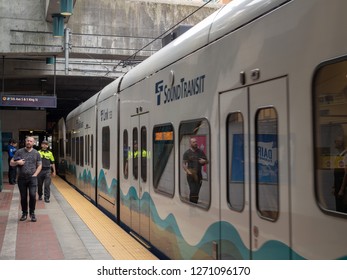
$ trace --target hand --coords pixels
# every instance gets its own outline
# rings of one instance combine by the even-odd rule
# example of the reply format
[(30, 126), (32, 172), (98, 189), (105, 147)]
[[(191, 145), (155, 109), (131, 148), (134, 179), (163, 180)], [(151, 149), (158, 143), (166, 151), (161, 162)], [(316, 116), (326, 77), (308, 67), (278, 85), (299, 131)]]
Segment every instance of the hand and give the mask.
[(17, 162), (17, 165), (23, 166), (25, 163), (25, 159), (21, 159), (15, 162)]
[(200, 159), (198, 160), (200, 164), (204, 165), (205, 163), (206, 165), (206, 160), (202, 158), (198, 158)]
[(338, 196), (341, 197), (343, 197), (344, 193), (344, 189), (342, 187), (338, 193)]

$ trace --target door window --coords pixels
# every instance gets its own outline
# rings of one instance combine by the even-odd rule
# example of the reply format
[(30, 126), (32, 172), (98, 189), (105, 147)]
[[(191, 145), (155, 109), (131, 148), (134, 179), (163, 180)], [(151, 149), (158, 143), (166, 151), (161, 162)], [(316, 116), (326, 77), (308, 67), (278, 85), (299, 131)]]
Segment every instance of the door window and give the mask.
[(258, 211), (261, 217), (272, 220), (276, 220), (279, 215), (279, 192), (278, 173), (279, 169), (278, 154), (278, 119), (276, 110), (273, 108), (263, 108), (257, 111), (255, 122), (256, 124), (256, 198)]

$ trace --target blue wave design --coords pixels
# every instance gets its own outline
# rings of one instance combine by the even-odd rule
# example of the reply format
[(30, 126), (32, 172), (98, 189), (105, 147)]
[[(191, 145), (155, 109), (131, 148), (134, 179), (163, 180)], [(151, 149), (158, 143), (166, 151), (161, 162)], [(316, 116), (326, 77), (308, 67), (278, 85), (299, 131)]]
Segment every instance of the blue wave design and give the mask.
[(101, 170), (99, 174), (98, 183), (98, 187), (99, 191), (100, 191), (108, 195), (108, 196), (116, 198), (118, 185), (118, 181), (114, 178), (112, 179), (111, 184), (112, 185), (108, 186), (105, 174), (103, 170)]
[[(236, 228), (231, 224), (225, 221), (219, 221), (211, 225), (206, 231), (200, 241), (196, 244), (190, 244), (184, 239), (175, 217), (171, 212), (166, 218), (161, 219), (154, 203), (149, 193), (146, 191), (140, 199), (135, 187), (131, 186), (126, 194), (120, 191), (120, 199), (123, 206), (144, 215), (150, 215), (152, 236), (151, 243), (172, 259), (210, 259), (212, 255), (213, 242), (219, 242), (223, 259), (236, 259), (241, 260), (250, 258), (250, 253), (249, 249), (243, 242)], [(283, 260), (288, 259), (288, 256), (296, 260), (306, 259), (294, 251), (287, 245), (277, 240), (270, 240), (264, 244), (257, 250), (252, 252), (252, 258), (262, 260), (275, 260), (273, 259)], [(102, 169), (99, 174), (98, 183), (99, 190), (111, 196), (116, 198), (118, 183), (117, 179), (112, 179), (110, 186), (107, 185), (106, 177)], [(84, 170), (79, 179), (86, 183), (95, 183), (95, 177), (93, 180), (90, 171)], [(347, 260), (347, 255), (339, 258), (341, 260)], [(75, 171), (75, 168), (70, 169)]]

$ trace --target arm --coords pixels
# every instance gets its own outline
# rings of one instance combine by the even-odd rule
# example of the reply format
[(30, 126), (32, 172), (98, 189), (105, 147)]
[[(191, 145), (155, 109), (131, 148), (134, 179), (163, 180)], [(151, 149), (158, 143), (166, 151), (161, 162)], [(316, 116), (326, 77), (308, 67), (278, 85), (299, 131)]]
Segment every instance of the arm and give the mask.
[(32, 176), (33, 177), (37, 177), (38, 173), (39, 174), (42, 169), (42, 163), (39, 163), (36, 170)]
[(192, 175), (192, 174), (188, 167), (188, 161), (184, 160), (183, 161), (183, 165), (182, 166), (184, 170), (186, 173), (186, 174), (191, 175)]
[(25, 162), (25, 160), (23, 159), (17, 160), (13, 160), (18, 157), (19, 159), (19, 156), (16, 152), (12, 158), (11, 158), (10, 162), (10, 166), (14, 167), (20, 165), (18, 166), (23, 166)]
[(202, 165), (208, 164), (209, 162), (206, 155), (205, 154), (202, 150), (200, 150), (201, 152), (199, 160), (199, 163)]
[(51, 167), (53, 171), (52, 174), (54, 178), (56, 175), (55, 163), (53, 163), (55, 162), (51, 163)]

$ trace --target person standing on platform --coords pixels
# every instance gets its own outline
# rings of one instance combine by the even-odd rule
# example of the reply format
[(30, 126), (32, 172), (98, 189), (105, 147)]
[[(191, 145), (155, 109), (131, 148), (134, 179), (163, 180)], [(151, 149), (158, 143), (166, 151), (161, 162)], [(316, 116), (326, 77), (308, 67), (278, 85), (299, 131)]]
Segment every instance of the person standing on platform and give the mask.
[(10, 163), (10, 162), (14, 155), (17, 150), (17, 142), (15, 139), (11, 139), (9, 142), (8, 149), (8, 172), (9, 184), (14, 185), (16, 184), (16, 176), (17, 174), (16, 167), (11, 166)]
[(14, 156), (10, 162), (11, 166), (18, 166), (18, 185), (20, 193), (21, 199), (22, 217), (21, 215), (20, 221), (24, 221), (27, 219), (28, 211), (28, 189), (29, 191), (29, 212), (32, 223), (37, 221), (35, 214), (36, 201), (37, 177), (40, 172), (42, 168), (42, 162), (41, 157), (38, 151), (33, 148), (35, 142), (35, 138), (28, 136), (25, 141), (25, 147), (17, 150)]
[(56, 176), (55, 161), (53, 154), (49, 149), (48, 151), (48, 145), (49, 145), (48, 141), (44, 140), (41, 144), (41, 150), (39, 151), (42, 161), (42, 169), (38, 176), (38, 190), (39, 200), (42, 200), (43, 190), (43, 186), (44, 188), (44, 201), (47, 203), (51, 202), (50, 201), (50, 192), (51, 178), (51, 174), (54, 178)]

